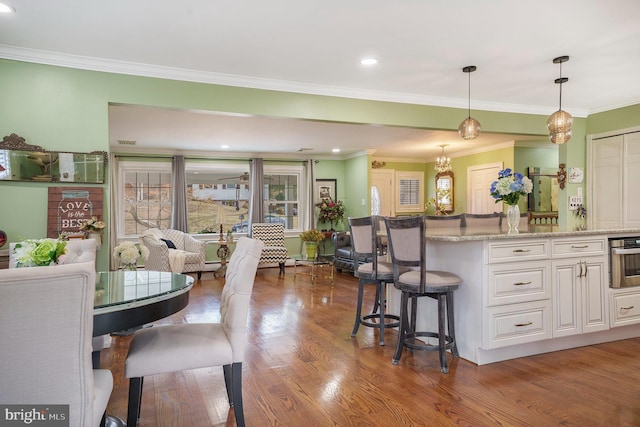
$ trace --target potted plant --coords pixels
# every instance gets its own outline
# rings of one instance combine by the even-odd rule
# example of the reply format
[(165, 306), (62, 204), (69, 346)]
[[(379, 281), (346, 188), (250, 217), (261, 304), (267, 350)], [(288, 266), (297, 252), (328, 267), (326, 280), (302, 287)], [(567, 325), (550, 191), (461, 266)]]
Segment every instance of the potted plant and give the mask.
[(330, 231), (334, 231), (334, 223), (338, 223), (344, 220), (345, 209), (342, 201), (338, 200), (334, 200), (330, 197), (323, 198), (318, 204), (314, 205), (319, 208), (319, 214), (318, 218), (320, 222), (326, 223), (329, 222), (331, 227)]
[(90, 219), (83, 221), (79, 229), (81, 231), (85, 233), (85, 238), (91, 238), (96, 240), (96, 247), (99, 251), (102, 241), (102, 234), (103, 230), (106, 226), (106, 223), (100, 220), (96, 216), (92, 216)]
[(317, 256), (317, 247), (318, 243), (324, 241), (324, 234), (320, 231), (316, 229), (312, 229), (304, 231), (300, 235), (300, 239), (305, 242), (306, 256), (307, 259), (315, 259)]

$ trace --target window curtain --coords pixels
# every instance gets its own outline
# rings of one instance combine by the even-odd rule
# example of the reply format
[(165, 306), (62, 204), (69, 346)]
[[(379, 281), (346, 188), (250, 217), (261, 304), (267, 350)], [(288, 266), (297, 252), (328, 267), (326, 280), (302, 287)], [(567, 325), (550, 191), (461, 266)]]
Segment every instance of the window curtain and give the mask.
[[(118, 160), (115, 154), (110, 154), (109, 165), (109, 183), (110, 187), (109, 191), (110, 205), (109, 223), (107, 228), (109, 248), (114, 248), (118, 245), (117, 236), (118, 236), (117, 223), (118, 212), (120, 212), (120, 201), (118, 195), (118, 191), (120, 187), (120, 181)], [(117, 270), (119, 267), (117, 260), (113, 257), (111, 249), (109, 251), (109, 269), (112, 271)]]
[(186, 183), (185, 160), (184, 156), (174, 156), (172, 162), (172, 201), (171, 224), (171, 229), (182, 231), (188, 234), (188, 221), (187, 216), (188, 208)]
[(251, 223), (260, 223), (264, 221), (264, 174), (263, 159), (259, 158), (252, 158), (250, 166), (250, 180), (251, 198), (249, 208), (249, 212), (248, 235), (251, 236)]
[(307, 217), (305, 222), (303, 223), (304, 229), (312, 229), (316, 228), (315, 201), (316, 198), (315, 193), (315, 166), (316, 162), (312, 159), (308, 159), (306, 163), (305, 188), (307, 189), (306, 195)]

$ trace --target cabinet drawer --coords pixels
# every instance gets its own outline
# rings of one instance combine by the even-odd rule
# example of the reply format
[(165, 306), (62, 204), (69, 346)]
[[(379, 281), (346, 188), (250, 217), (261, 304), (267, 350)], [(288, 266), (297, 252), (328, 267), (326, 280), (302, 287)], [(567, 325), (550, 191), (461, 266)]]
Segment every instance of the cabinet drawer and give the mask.
[(549, 299), (551, 294), (550, 285), (550, 276), (549, 261), (527, 261), (529, 262), (517, 263), (517, 267), (511, 264), (500, 264), (488, 266), (488, 298), (486, 302), (486, 306), (492, 306), (517, 303), (534, 301), (538, 300)]
[(549, 258), (548, 240), (529, 240), (523, 239), (516, 242), (502, 243), (493, 242), (488, 244), (488, 258), (487, 262), (490, 264), (496, 263), (520, 261), (525, 260), (540, 260)]
[(563, 258), (575, 256), (581, 256), (602, 255), (606, 254), (608, 249), (607, 244), (607, 239), (601, 238), (595, 238), (591, 239), (557, 239), (552, 241), (552, 258)]
[(640, 290), (636, 289), (634, 292), (616, 293), (612, 295), (611, 316), (611, 327), (640, 323)]
[(489, 349), (515, 345), (548, 339), (552, 338), (550, 317), (551, 313), (551, 300), (507, 305), (506, 306), (492, 307), (487, 309), (487, 334), (485, 342), (485, 348)]

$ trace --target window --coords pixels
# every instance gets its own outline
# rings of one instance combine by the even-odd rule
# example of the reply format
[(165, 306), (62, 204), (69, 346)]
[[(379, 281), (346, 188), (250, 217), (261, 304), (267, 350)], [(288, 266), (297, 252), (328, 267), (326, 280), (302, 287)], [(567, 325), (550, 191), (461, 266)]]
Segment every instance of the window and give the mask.
[(221, 224), (224, 231), (245, 232), (248, 223), (249, 205), (251, 195), (248, 170), (248, 164), (226, 164), (196, 163), (186, 163), (186, 169), (189, 233), (193, 234), (210, 233), (219, 233)]
[[(190, 162), (186, 164), (189, 208), (188, 213), (189, 232), (193, 234), (210, 233), (219, 233), (221, 224), (224, 232), (247, 233), (249, 225), (249, 207), (252, 191), (249, 181), (249, 164), (219, 164)], [(298, 219), (299, 191), (303, 167), (265, 165), (263, 194), (264, 204), (264, 222), (272, 222), (283, 223), (286, 230), (299, 230)]]
[[(189, 234), (219, 233), (221, 224), (224, 232), (247, 233), (249, 224), (249, 207), (252, 191), (250, 187), (248, 162), (242, 163), (226, 163), (189, 161), (185, 166), (187, 190)], [(121, 179), (120, 198), (121, 205), (118, 226), (118, 237), (139, 235), (150, 227), (169, 228), (171, 217), (171, 166), (165, 162), (153, 163), (122, 161), (119, 163)], [(304, 166), (272, 165), (264, 165), (264, 222), (279, 222), (284, 224), (286, 231), (300, 231), (299, 212), (301, 183), (304, 170)]]
[(9, 179), (11, 178), (11, 174), (9, 156), (9, 150), (0, 150), (0, 179)]
[(424, 176), (423, 172), (411, 171), (400, 171), (396, 173), (396, 182), (398, 183), (397, 194), (396, 212), (400, 213), (407, 212), (415, 212), (424, 210)]
[(264, 209), (265, 215), (264, 222), (282, 222), (287, 230), (294, 230), (301, 231), (299, 216), (300, 196), (298, 191), (301, 186), (303, 167), (264, 166)]
[(160, 228), (165, 229), (170, 227), (171, 205), (171, 166), (167, 167), (167, 163), (150, 163), (121, 161), (120, 166), (120, 178), (121, 186), (120, 191), (121, 211), (118, 217), (118, 233), (119, 237), (140, 235), (149, 228)]

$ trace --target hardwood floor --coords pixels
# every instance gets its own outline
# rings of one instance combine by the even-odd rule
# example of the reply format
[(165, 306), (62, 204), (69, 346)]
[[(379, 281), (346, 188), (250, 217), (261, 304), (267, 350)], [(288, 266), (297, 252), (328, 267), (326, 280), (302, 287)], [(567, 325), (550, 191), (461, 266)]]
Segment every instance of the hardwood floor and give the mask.
[[(292, 267), (281, 277), (276, 269), (259, 269), (254, 287), (249, 322), (248, 345), (243, 371), (243, 388), (246, 426), (545, 426), (560, 425), (583, 426), (639, 426), (640, 419), (640, 338), (529, 357), (479, 367), (462, 359), (450, 360), (450, 374), (440, 373), (437, 352), (405, 352), (398, 367), (391, 364), (396, 338), (395, 329), (387, 332), (385, 348), (378, 346), (377, 331), (361, 326), (356, 338), (350, 337), (355, 314), (356, 280), (350, 275), (337, 273), (334, 285), (321, 281), (311, 284), (308, 277), (299, 275), (294, 282)], [(234, 416), (228, 405), (221, 368), (209, 368), (145, 378), (140, 426), (235, 426)], [(215, 321), (219, 319), (218, 304), (223, 282), (208, 272), (193, 287), (189, 306), (181, 312), (158, 323)], [(114, 337), (112, 348), (102, 351), (101, 366), (113, 370), (114, 388), (107, 412), (126, 420), (128, 383), (123, 374), (123, 365), (130, 337)], [(370, 286), (365, 298), (370, 307), (374, 297), (374, 286)]]

